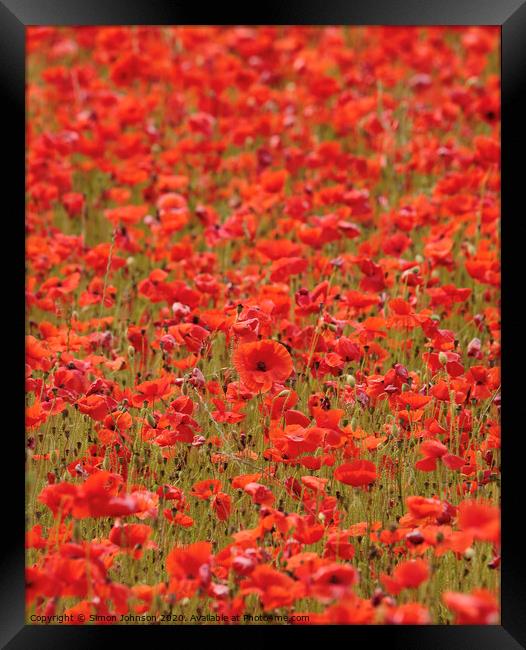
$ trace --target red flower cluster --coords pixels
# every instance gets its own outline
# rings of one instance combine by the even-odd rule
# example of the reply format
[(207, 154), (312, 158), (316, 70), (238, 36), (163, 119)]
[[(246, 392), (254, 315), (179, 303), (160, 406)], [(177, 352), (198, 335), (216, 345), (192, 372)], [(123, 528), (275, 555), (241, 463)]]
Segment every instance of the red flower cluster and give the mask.
[(264, 613), (316, 624), (492, 624), (499, 621), (500, 487), (500, 159), (499, 32), (496, 28), (268, 27), (124, 27), (28, 28), (26, 282), (27, 502), (27, 609), (40, 616), (68, 614), (68, 622), (112, 622), (112, 615), (135, 614), (179, 623), (205, 611), (233, 623)]

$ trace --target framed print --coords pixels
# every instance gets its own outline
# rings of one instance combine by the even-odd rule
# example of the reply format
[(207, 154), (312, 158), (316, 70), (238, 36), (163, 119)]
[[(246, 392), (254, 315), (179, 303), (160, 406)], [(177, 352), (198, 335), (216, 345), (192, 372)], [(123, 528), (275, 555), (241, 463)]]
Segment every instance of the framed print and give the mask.
[[(269, 634), (282, 633), (286, 642), (383, 642), (399, 648), (526, 648), (524, 619), (522, 373), (523, 186), (526, 2), (387, 2), (326, 6), (294, 3), (251, 14), (167, 4), (1, 1), (0, 6), (6, 164), (6, 250), (18, 253), (16, 262), (5, 256), (6, 322), (23, 313), (23, 322), (4, 338), (7, 351), (24, 331), (24, 359), (9, 361), (4, 413), (15, 416), (5, 432), (5, 531), (0, 609), (2, 648), (113, 645), (118, 634), (146, 644), (151, 633), (227, 643), (232, 636), (269, 643)], [(16, 408), (17, 376), (24, 368), (24, 406)]]

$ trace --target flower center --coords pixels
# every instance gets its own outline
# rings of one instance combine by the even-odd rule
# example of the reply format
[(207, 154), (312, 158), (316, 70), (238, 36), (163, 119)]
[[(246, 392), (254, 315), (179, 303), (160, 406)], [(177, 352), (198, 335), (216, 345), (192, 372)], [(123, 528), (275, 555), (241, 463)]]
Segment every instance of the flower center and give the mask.
[(258, 361), (256, 366), (257, 370), (262, 371), (266, 371), (266, 365), (264, 361)]

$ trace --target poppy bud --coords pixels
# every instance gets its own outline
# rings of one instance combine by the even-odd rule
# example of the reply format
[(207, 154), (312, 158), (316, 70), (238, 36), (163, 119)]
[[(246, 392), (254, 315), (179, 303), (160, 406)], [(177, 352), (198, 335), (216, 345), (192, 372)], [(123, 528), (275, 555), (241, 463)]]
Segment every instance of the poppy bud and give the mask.
[(237, 555), (232, 562), (232, 566), (235, 572), (241, 575), (247, 575), (252, 572), (256, 565), (255, 560), (251, 558), (244, 555)]
[(432, 314), (430, 317), (430, 319), (436, 322), (439, 322), (441, 319), (439, 315), (437, 314)]
[(209, 564), (203, 564), (199, 567), (198, 571), (200, 586), (205, 587), (209, 585), (211, 578), (211, 572)]
[(473, 338), (470, 342), (467, 347), (467, 354), (470, 358), (471, 357), (479, 358), (481, 349), (481, 343), (480, 339), (476, 338)]
[(500, 556), (497, 556), (489, 562), (487, 566), (491, 569), (495, 569), (499, 567), (500, 565)]
[(135, 351), (134, 347), (130, 345), (129, 347), (128, 345), (128, 355), (131, 357), (133, 357), (135, 353)]
[(441, 365), (445, 366), (448, 361), (448, 360), (447, 356), (445, 352), (441, 351), (439, 354), (439, 361), (441, 364)]
[(285, 397), (289, 395), (290, 394), (290, 390), (286, 389), (284, 389), (276, 396), (277, 398), (281, 397)]
[(345, 382), (352, 388), (354, 388), (356, 384), (356, 380), (354, 376), (351, 374), (347, 374), (345, 377)]
[(206, 381), (204, 376), (202, 372), (197, 368), (193, 368), (190, 378), (190, 383), (196, 388), (201, 388), (205, 386)]
[(376, 588), (374, 592), (371, 600), (373, 607), (376, 607), (381, 604), (384, 597), (384, 593), (381, 588)]
[(152, 428), (156, 429), (157, 425), (157, 423), (155, 419), (151, 413), (148, 413), (146, 417), (148, 422)]
[(468, 561), (470, 561), (475, 555), (475, 550), (471, 547), (470, 547), (466, 549), (464, 553), (464, 558)]
[(172, 305), (172, 311), (175, 317), (182, 318), (187, 317), (190, 313), (190, 307), (179, 302), (174, 302)]

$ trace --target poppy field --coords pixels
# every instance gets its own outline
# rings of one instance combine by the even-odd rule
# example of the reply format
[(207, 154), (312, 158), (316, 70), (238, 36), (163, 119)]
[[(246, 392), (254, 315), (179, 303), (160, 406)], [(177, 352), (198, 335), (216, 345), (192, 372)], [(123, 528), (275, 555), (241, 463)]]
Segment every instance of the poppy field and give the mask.
[(27, 28), (26, 125), (26, 621), (31, 624), (499, 624), (500, 618), (500, 37), (497, 27), (100, 27)]

